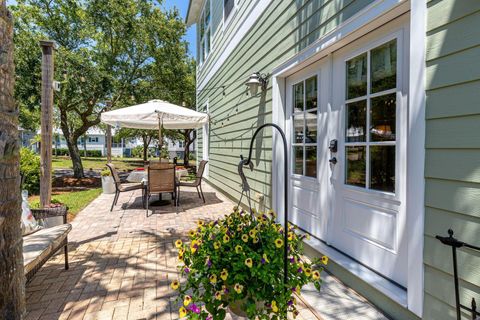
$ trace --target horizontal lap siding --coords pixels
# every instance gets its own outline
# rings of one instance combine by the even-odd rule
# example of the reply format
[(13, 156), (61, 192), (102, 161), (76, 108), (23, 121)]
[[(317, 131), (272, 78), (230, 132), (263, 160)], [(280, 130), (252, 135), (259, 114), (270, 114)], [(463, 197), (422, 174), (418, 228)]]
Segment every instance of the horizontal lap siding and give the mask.
[[(236, 173), (241, 154), (247, 156), (251, 136), (256, 128), (262, 124), (272, 121), (272, 92), (270, 83), (265, 95), (253, 98), (247, 95), (245, 83), (251, 73), (255, 72), (270, 73), (276, 67), (322, 36), (329, 32), (374, 0), (315, 0), (279, 1), (273, 0), (266, 10), (221, 67), (198, 93), (198, 105), (202, 106), (208, 101), (212, 120), (209, 145), (209, 182), (236, 199), (240, 196), (240, 179)], [(250, 183), (254, 203), (259, 204), (255, 197), (256, 193), (264, 195), (266, 208), (271, 207), (271, 187), (272, 131), (268, 128), (258, 136), (253, 154), (255, 167), (254, 172), (245, 171)], [(197, 78), (199, 85), (205, 79), (228, 44), (228, 39), (236, 32), (250, 12), (247, 8), (254, 2), (250, 1), (240, 1), (232, 20), (227, 26), (219, 25), (214, 37), (212, 51), (204, 66), (200, 67)], [(225, 89), (213, 89), (224, 85)]]
[[(437, 234), (445, 235), (448, 228), (452, 228), (461, 240), (480, 246), (480, 94), (480, 1), (445, 0), (428, 1), (426, 68), (427, 103), (426, 110), (426, 139), (425, 248), (424, 252), (425, 280), (424, 318), (438, 320), (455, 318), (453, 272), (451, 250), (434, 238)], [(467, 250), (459, 250), (458, 261), (460, 279), (460, 294), (462, 303), (469, 304), (473, 296), (480, 302), (480, 254)]]

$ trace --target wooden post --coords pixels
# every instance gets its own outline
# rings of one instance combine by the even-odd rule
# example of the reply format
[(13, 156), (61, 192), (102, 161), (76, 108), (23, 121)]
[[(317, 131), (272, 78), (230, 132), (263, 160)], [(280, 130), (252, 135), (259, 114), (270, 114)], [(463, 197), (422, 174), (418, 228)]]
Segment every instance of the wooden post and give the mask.
[[(111, 129), (111, 125), (107, 125), (106, 133), (107, 157), (107, 162), (110, 163), (111, 163), (112, 140)], [(111, 101), (107, 101), (106, 103), (107, 107), (107, 111), (110, 111), (112, 105)]]
[(55, 43), (52, 41), (47, 40), (39, 42), (42, 49), (42, 81), (41, 104), (41, 127), (40, 172), (40, 206), (44, 207), (50, 204), (51, 200), (51, 181), (52, 177), (51, 173), (52, 153), (52, 139), (53, 117), (53, 87), (54, 65), (54, 55)]

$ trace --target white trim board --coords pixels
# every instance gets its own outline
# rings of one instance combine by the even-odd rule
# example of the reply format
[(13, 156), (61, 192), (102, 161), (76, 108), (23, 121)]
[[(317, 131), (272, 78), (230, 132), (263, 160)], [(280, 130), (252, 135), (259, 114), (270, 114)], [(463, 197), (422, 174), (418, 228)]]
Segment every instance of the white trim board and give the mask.
[[(349, 43), (367, 34), (398, 17), (412, 11), (408, 29), (414, 30), (405, 44), (409, 46), (410, 61), (408, 67), (408, 97), (409, 103), (407, 147), (407, 193), (406, 198), (407, 214), (408, 249), (408, 276), (407, 285), (408, 289), (406, 299), (398, 294), (389, 295), (399, 303), (408, 306), (409, 310), (421, 317), (423, 313), (423, 294), (424, 290), (423, 269), (424, 198), (424, 154), (425, 124), (424, 120), (425, 108), (425, 26), (426, 4), (419, 1), (377, 0), (343, 23), (333, 31), (321, 38), (311, 45), (274, 69), (272, 77), (273, 92), (272, 103), (272, 120), (281, 126), (285, 126), (285, 78), (307, 67)], [(273, 208), (282, 208), (282, 197), (280, 188), (275, 188), (275, 183), (281, 181), (282, 177), (273, 175)], [(278, 139), (274, 133), (273, 140), (273, 147), (272, 168), (276, 168), (282, 165), (281, 161), (284, 157), (278, 157), (283, 151), (279, 148)]]
[(217, 73), (231, 54), (241, 42), (264, 12), (268, 7), (273, 0), (258, 0), (252, 2), (252, 4), (248, 10), (247, 9), (248, 13), (246, 13), (247, 18), (241, 23), (236, 32), (232, 33), (229, 39), (225, 39), (224, 42), (229, 44), (221, 50), (223, 50), (221, 54), (212, 64), (212, 68), (208, 72), (206, 76), (197, 85), (197, 92), (203, 90), (207, 84)]

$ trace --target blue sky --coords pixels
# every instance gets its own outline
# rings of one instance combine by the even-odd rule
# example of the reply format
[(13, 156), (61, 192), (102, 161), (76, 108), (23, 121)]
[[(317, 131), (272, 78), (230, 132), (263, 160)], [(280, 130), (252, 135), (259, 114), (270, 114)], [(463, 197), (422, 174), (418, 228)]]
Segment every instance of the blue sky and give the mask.
[[(177, 7), (184, 21), (186, 16), (188, 8), (189, 0), (163, 0), (163, 7), (167, 9), (171, 9), (172, 8)], [(196, 30), (194, 25), (188, 29), (186, 34), (184, 38), (189, 44), (189, 51), (192, 56), (196, 58)], [(16, 3), (16, 0), (7, 0), (7, 5)]]

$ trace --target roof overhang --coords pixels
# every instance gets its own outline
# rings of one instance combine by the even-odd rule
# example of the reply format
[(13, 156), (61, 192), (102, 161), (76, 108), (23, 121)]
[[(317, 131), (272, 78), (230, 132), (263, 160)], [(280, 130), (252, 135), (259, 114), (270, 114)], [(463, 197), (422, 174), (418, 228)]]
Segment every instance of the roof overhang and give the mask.
[(188, 27), (192, 25), (197, 23), (203, 7), (204, 0), (190, 0), (186, 18), (185, 21)]

